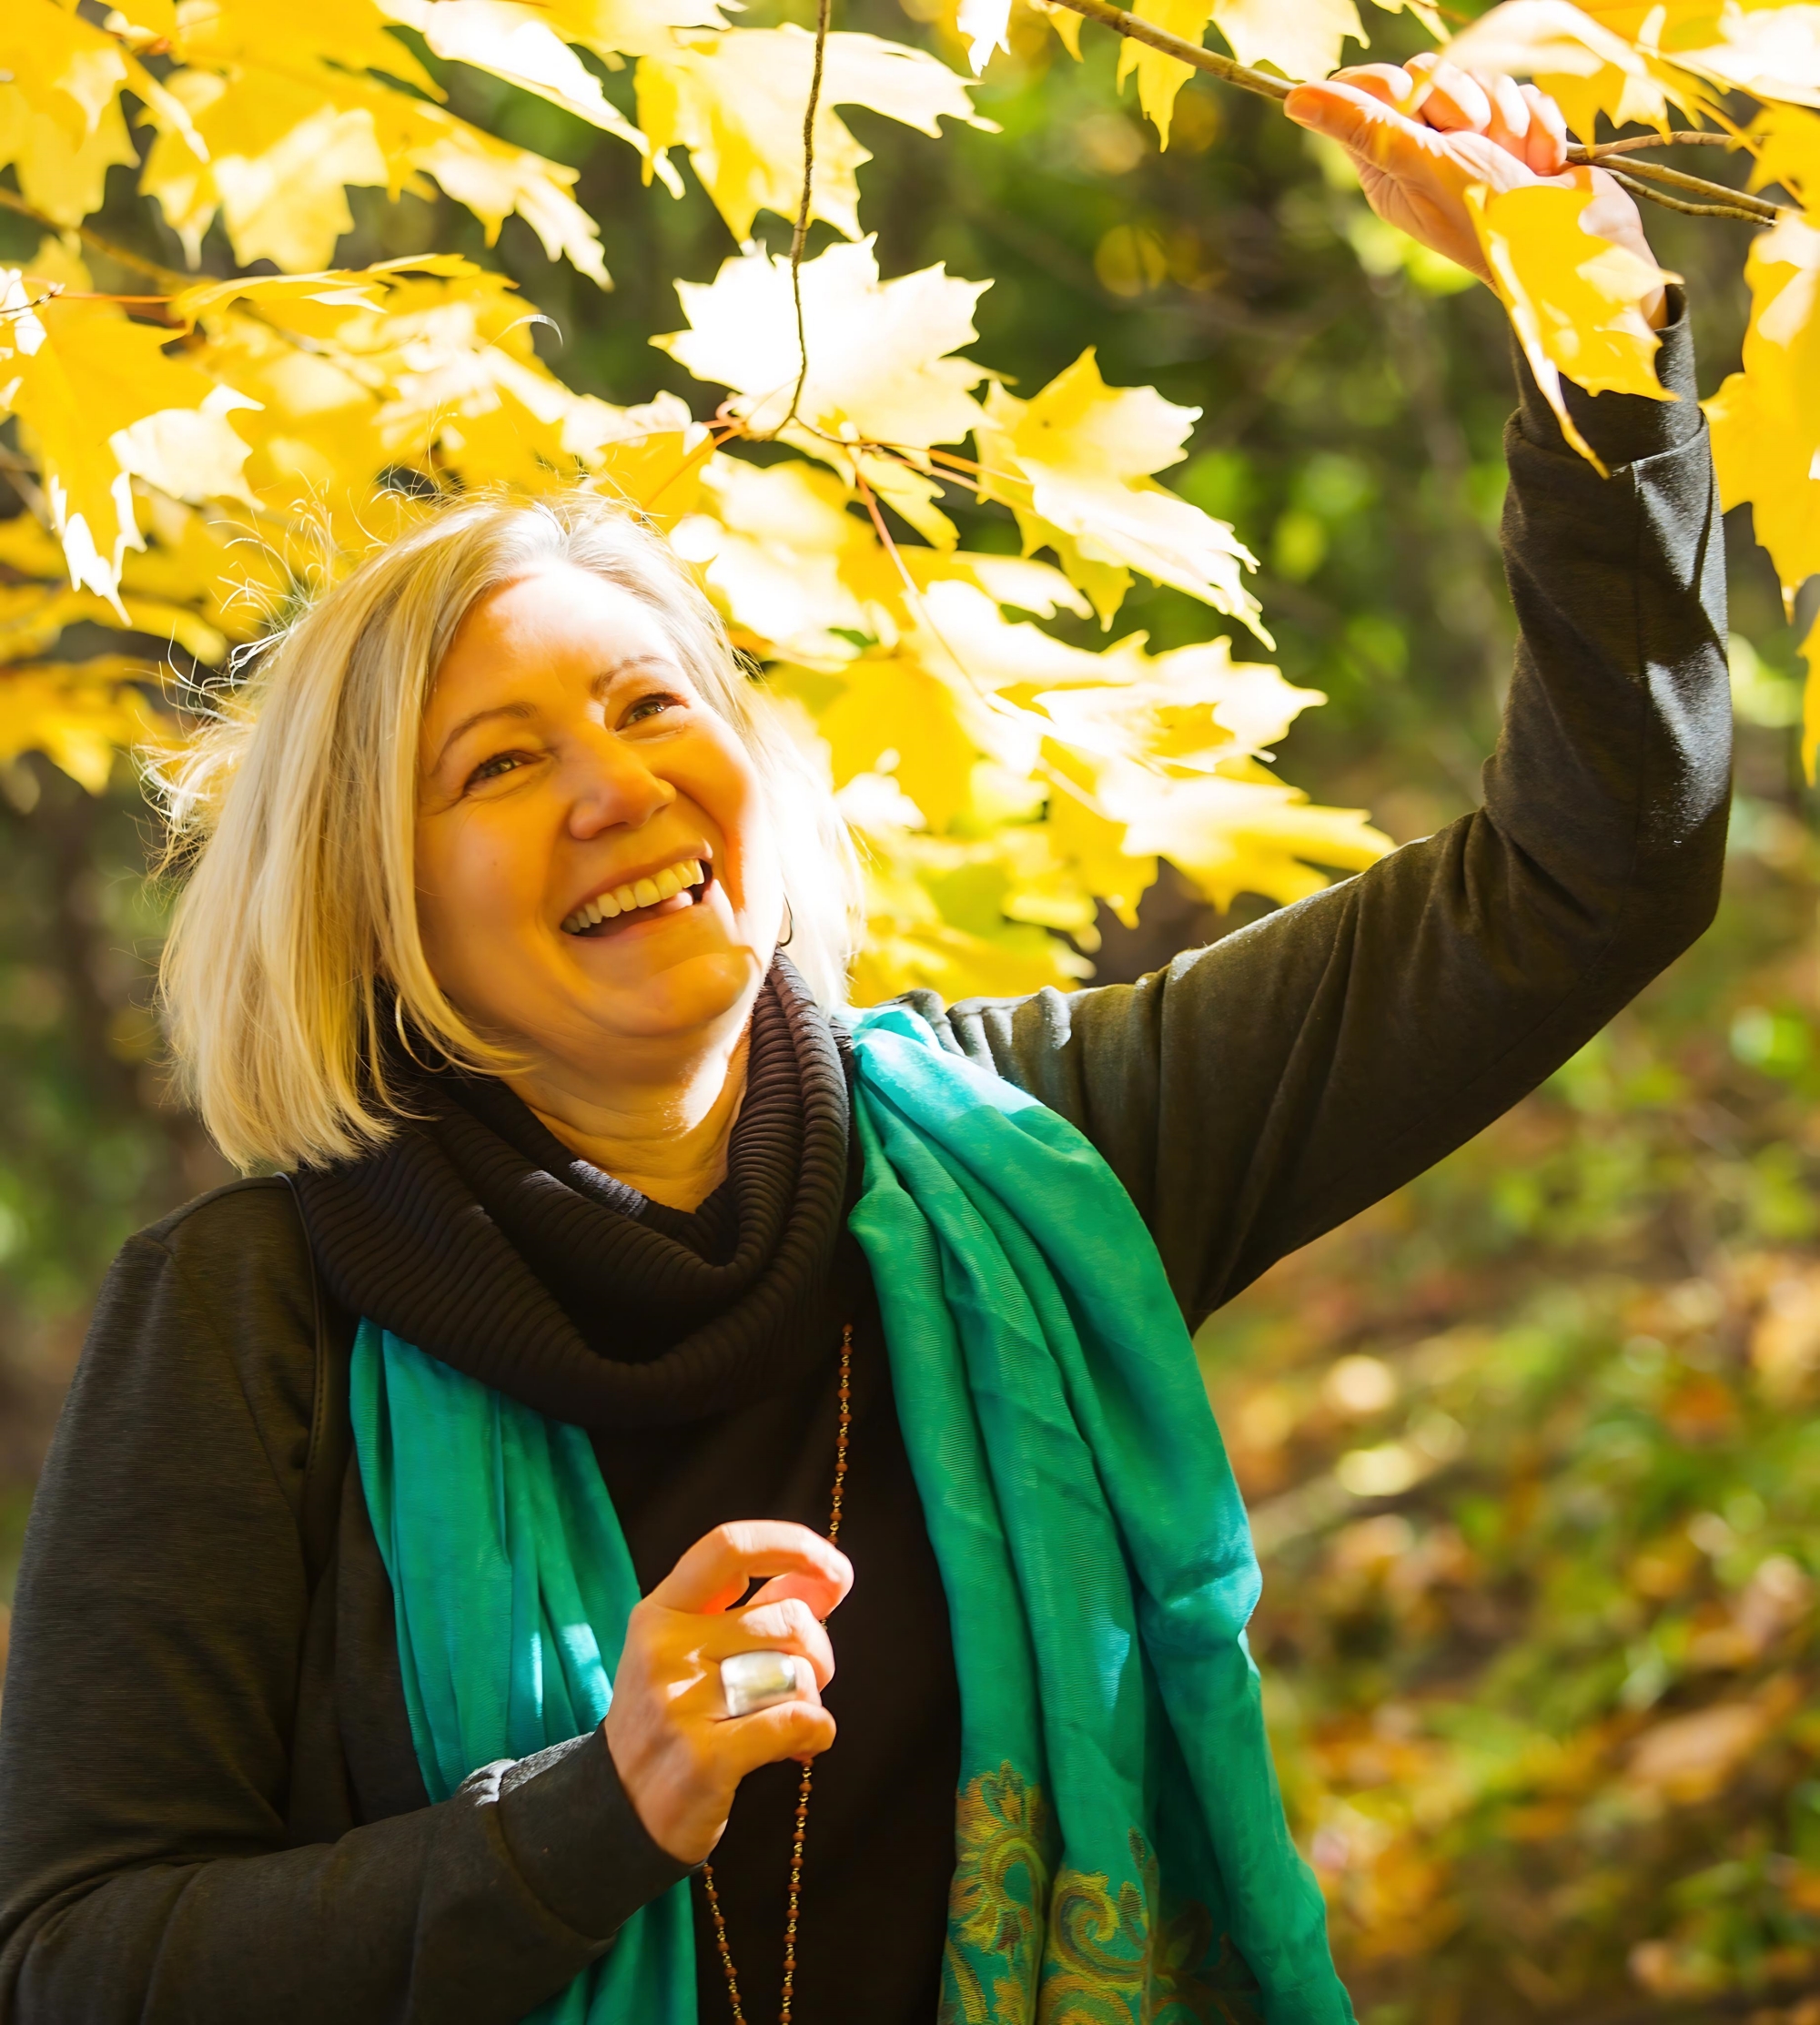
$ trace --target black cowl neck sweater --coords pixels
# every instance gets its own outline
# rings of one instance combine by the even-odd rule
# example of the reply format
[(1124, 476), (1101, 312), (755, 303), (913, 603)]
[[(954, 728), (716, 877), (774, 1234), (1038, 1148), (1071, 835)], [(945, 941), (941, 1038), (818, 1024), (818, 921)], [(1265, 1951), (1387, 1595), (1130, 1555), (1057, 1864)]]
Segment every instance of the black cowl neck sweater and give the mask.
[(834, 1032), (793, 968), (780, 959), (753, 1008), (745, 1097), (731, 1139), (727, 1180), (692, 1214), (657, 1204), (571, 1154), (501, 1082), (445, 1072), (415, 1077), (403, 1097), (418, 1121), (371, 1159), (298, 1177), (318, 1265), (337, 1301), (436, 1357), (552, 1417), (585, 1426), (662, 1426), (746, 1403), (800, 1374), (823, 1350), (809, 1324), (824, 1301), (842, 1226), (848, 1183), (848, 1088)]
[[(731, 1139), (727, 1180), (692, 1214), (655, 1203), (571, 1153), (500, 1082), (447, 1072), (417, 1076), (407, 1099), (416, 1121), (374, 1157), (297, 1178), (317, 1269), (335, 1302), (545, 1414), (587, 1428), (646, 1591), (705, 1530), (729, 1518), (777, 1517), (827, 1530), (841, 1326), (854, 1324), (854, 1414), (842, 1544), (855, 1563), (855, 1589), (830, 1625), (839, 1672), (826, 1696), (840, 1734), (818, 1768), (809, 1823), (794, 2014), (799, 2025), (848, 2025), (861, 1992), (868, 2020), (922, 2023), (935, 2013), (952, 1850), (960, 1716), (945, 1599), (896, 1420), (871, 1277), (844, 1222), (854, 1187), (845, 1043), (781, 957), (753, 1008), (746, 1093)], [(743, 1782), (713, 1867), (746, 2010), (758, 2016), (773, 2007), (781, 1959), (795, 1767), (767, 1767)], [(700, 1882), (694, 1883), (698, 1987), (703, 2020), (732, 2017)]]

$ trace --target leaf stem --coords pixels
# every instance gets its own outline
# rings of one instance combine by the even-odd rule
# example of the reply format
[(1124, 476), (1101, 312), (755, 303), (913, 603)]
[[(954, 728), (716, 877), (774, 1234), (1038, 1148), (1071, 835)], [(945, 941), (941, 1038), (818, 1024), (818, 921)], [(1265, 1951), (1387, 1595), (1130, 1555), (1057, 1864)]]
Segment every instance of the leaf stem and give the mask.
[[(1054, 0), (1060, 5), (1199, 71), (1279, 103), (1289, 96), (1292, 84), (1187, 40), (1107, 0)], [(1671, 209), (1759, 224), (1772, 223), (1785, 215), (1785, 208), (1719, 184), (1652, 164), (1627, 163), (1622, 179), (1632, 193)], [(1578, 165), (1597, 164), (1607, 155), (1669, 145), (1733, 145), (1728, 135), (1676, 129), (1666, 136), (1656, 135), (1591, 147), (1571, 146), (1567, 159)], [(1693, 203), (1672, 197), (1659, 184), (1704, 200)]]

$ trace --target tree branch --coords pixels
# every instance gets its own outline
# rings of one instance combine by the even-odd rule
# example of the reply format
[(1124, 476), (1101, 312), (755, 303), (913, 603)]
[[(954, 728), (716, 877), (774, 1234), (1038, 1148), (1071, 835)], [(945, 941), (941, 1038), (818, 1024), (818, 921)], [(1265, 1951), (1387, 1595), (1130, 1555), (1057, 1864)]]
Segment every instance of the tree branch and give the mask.
[[(1129, 38), (1144, 44), (1195, 69), (1279, 103), (1289, 96), (1292, 84), (1172, 34), (1108, 0), (1052, 0)], [(1626, 163), (1624, 184), (1633, 194), (1674, 210), (1760, 224), (1773, 223), (1784, 215), (1785, 208), (1722, 185), (1652, 164)], [(1597, 164), (1607, 155), (1669, 145), (1732, 145), (1728, 135), (1678, 129), (1669, 134), (1588, 147), (1576, 145), (1568, 149), (1568, 160), (1578, 165)], [(1663, 185), (1700, 200), (1692, 202), (1673, 197), (1653, 185)]]

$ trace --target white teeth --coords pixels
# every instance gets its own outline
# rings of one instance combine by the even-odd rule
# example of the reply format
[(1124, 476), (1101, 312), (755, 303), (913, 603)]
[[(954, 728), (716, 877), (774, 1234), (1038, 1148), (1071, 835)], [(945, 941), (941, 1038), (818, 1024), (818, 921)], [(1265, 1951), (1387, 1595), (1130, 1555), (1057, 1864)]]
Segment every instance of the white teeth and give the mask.
[(665, 901), (686, 888), (704, 884), (705, 871), (703, 860), (680, 860), (654, 875), (598, 895), (574, 910), (561, 924), (563, 932), (577, 936), (601, 921)]

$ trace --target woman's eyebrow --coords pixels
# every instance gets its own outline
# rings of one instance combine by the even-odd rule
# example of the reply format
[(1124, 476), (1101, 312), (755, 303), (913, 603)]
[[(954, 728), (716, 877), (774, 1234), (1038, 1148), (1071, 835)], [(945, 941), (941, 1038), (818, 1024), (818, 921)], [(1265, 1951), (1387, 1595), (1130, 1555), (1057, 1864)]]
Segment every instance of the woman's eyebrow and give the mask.
[(614, 680), (629, 672), (642, 667), (650, 667), (677, 673), (677, 666), (672, 657), (662, 653), (652, 652), (633, 654), (614, 663), (592, 678), (590, 687), (596, 699), (602, 697)]
[[(478, 710), (456, 724), (446, 735), (432, 764), (431, 772), (439, 769), (453, 744), (479, 724), (495, 717), (524, 719), (536, 715), (534, 704), (521, 701)], [(592, 677), (590, 683), (591, 694), (597, 699), (602, 697), (614, 680), (629, 671), (646, 666), (677, 673), (674, 659), (659, 652), (633, 654), (615, 663)]]
[(461, 720), (450, 730), (440, 746), (430, 770), (434, 772), (439, 769), (450, 750), (457, 741), (478, 724), (495, 717), (510, 717), (522, 720), (535, 715), (534, 707), (528, 702), (520, 702), (484, 708)]

